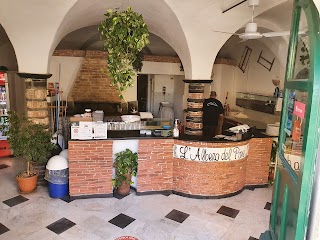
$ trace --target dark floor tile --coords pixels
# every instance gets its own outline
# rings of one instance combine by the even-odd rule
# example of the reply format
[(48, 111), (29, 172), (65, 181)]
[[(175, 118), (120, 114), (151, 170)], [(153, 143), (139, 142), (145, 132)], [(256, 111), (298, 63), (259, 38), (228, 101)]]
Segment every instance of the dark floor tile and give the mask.
[(255, 187), (249, 186), (247, 186), (246, 189), (253, 191), (255, 190)]
[(161, 194), (165, 196), (169, 196), (173, 193), (170, 191), (166, 191), (168, 192), (164, 192)]
[(219, 210), (218, 209), (217, 213), (233, 218), (234, 218), (238, 215), (239, 211), (240, 210), (238, 210), (224, 206), (221, 206)]
[(46, 228), (56, 233), (56, 234), (60, 234), (72, 227), (76, 225), (75, 223), (65, 218), (61, 218), (61, 219), (47, 226)]
[(118, 215), (109, 221), (111, 223), (123, 229), (128, 226), (128, 225), (134, 221), (135, 221), (135, 219), (126, 215), (121, 213), (121, 214)]
[(20, 195), (17, 196), (12, 198), (4, 201), (2, 202), (10, 207), (12, 207), (22, 203), (29, 200), (29, 199), (24, 197)]
[(119, 193), (115, 190), (113, 193), (113, 197), (117, 198), (118, 199), (122, 199), (129, 195), (130, 193), (128, 195), (124, 195), (118, 194)]
[(172, 210), (169, 214), (168, 213), (165, 217), (177, 222), (181, 223), (187, 219), (190, 215), (189, 214), (173, 209), (175, 210)]
[(260, 240), (256, 238), (255, 238), (251, 236), (250, 236), (248, 240)]
[(4, 232), (8, 232), (10, 229), (5, 226), (4, 225), (0, 223), (0, 235), (6, 233)]
[(71, 196), (64, 196), (66, 197), (58, 198), (68, 203), (72, 202), (74, 200), (69, 197)]
[(267, 202), (264, 208), (264, 209), (269, 210), (271, 210), (271, 203), (269, 202)]
[(0, 169), (4, 169), (10, 167), (9, 165), (4, 164), (0, 164)]

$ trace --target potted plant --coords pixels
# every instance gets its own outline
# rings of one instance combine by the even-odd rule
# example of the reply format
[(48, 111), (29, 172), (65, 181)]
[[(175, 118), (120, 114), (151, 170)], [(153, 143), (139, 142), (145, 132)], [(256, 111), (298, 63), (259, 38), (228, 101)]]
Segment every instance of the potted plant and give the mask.
[(136, 176), (138, 163), (137, 161), (138, 159), (137, 153), (133, 153), (129, 148), (125, 150), (115, 154), (116, 158), (115, 159), (114, 166), (116, 169), (116, 173), (115, 177), (112, 181), (115, 188), (119, 194), (124, 195), (128, 195), (130, 191), (130, 184), (132, 183), (131, 178), (131, 176)]
[(49, 156), (51, 152), (55, 147), (55, 145), (51, 143), (51, 134), (48, 130), (45, 125), (37, 124), (30, 121), (25, 115), (13, 111), (9, 111), (6, 121), (9, 127), (6, 127), (6, 125), (1, 126), (2, 130), (8, 138), (11, 148), (13, 151), (14, 156), (21, 156), (27, 160), (27, 166), (26, 170), (20, 173), (15, 177), (18, 183), (19, 189), (22, 193), (29, 193), (35, 190), (36, 186), (37, 186), (38, 172), (33, 169), (32, 164), (38, 164), (47, 162)]
[(127, 10), (120, 12), (109, 9), (105, 15), (105, 20), (100, 25), (98, 29), (101, 35), (102, 40), (104, 40), (104, 46), (108, 53), (107, 62), (109, 73), (112, 79), (112, 85), (115, 85), (120, 93), (120, 98), (123, 99), (122, 92), (133, 85), (133, 77), (135, 73), (134, 69), (141, 72), (142, 62), (141, 50), (149, 43), (148, 37), (149, 33), (146, 23), (141, 15), (133, 11), (128, 6)]

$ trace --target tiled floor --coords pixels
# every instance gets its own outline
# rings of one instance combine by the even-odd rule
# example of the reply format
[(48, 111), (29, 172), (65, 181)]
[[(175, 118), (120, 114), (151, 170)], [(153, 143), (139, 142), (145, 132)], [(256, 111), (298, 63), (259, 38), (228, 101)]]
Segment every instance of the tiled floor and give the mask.
[(53, 240), (83, 239), (90, 240), (102, 239), (113, 240), (121, 236), (133, 236), (140, 240), (224, 240), (239, 240), (258, 239), (261, 232), (265, 231), (268, 227), (272, 189), (257, 189), (245, 190), (237, 196), (221, 199), (191, 199), (172, 194), (168, 196), (162, 195), (136, 196), (134, 192), (124, 198), (89, 199), (69, 201), (65, 199), (51, 199), (46, 188), (40, 186), (34, 193), (21, 196), (18, 192), (14, 177), (21, 167), (21, 161), (15, 161), (11, 158), (0, 158), (0, 164), (5, 164), (11, 167), (0, 169), (0, 240), (22, 239), (29, 240), (36, 240), (40, 239)]

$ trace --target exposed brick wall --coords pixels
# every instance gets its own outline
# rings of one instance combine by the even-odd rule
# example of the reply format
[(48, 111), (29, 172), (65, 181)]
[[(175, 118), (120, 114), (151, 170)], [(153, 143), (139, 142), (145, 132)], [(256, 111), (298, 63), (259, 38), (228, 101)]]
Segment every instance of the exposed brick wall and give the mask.
[[(173, 182), (174, 190), (180, 192), (188, 194), (211, 196), (222, 195), (232, 193), (242, 189), (245, 185), (246, 167), (246, 158), (240, 160), (224, 162), (198, 162), (175, 158), (174, 159), (173, 169), (174, 173)], [(220, 143), (200, 142), (182, 141), (176, 140), (176, 144), (195, 147), (210, 148), (231, 147), (246, 145), (249, 142), (231, 143)]]
[(271, 154), (272, 144), (272, 138), (254, 138), (250, 140), (249, 145), (249, 150), (247, 162), (246, 184), (249, 185), (261, 184), (265, 184), (268, 183), (268, 178), (270, 158)]
[(175, 63), (179, 63), (181, 62), (179, 57), (162, 56), (146, 55), (144, 55), (143, 60), (144, 61), (154, 62), (158, 62)]
[[(104, 51), (81, 50), (80, 50), (55, 50), (53, 54), (53, 56), (57, 56), (82, 57), (107, 57), (107, 53)], [(143, 60), (143, 61), (158, 62), (176, 63), (180, 63), (180, 57), (162, 56), (148, 55), (144, 55)]]
[(217, 58), (214, 63), (215, 64), (223, 64), (228, 65), (237, 66), (237, 61), (233, 59), (227, 59), (221, 58)]
[[(78, 76), (73, 85), (70, 96), (68, 101), (79, 102), (121, 102), (119, 96), (119, 92), (117, 91), (115, 86), (111, 86), (111, 82), (112, 80), (109, 75), (106, 65), (107, 64), (106, 57), (104, 52), (94, 51), (88, 51), (84, 59)], [(104, 71), (101, 70), (104, 69)]]
[(112, 153), (113, 141), (109, 140), (102, 140), (100, 141), (69, 141), (69, 178), (69, 186), (70, 196), (94, 195), (99, 194), (110, 194), (113, 192), (112, 181), (112, 163), (113, 165)]
[(173, 168), (173, 147), (174, 139), (147, 139), (145, 140), (139, 140), (138, 157), (138, 183), (137, 190), (138, 192), (153, 191), (157, 191), (172, 190)]
[(53, 54), (53, 56), (58, 56), (75, 57), (84, 57), (86, 53), (86, 51), (84, 50), (55, 50)]

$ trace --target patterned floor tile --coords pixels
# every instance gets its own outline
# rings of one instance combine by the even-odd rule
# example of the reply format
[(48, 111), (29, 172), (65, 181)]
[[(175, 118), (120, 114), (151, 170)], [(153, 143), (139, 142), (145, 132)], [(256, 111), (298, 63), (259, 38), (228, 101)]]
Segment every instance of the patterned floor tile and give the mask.
[(10, 167), (9, 165), (4, 164), (0, 164), (0, 169), (4, 169)]
[(181, 223), (187, 219), (190, 215), (189, 214), (173, 209), (175, 210), (172, 210), (169, 214), (168, 213), (165, 217), (177, 222)]
[(135, 219), (131, 217), (121, 213), (122, 214), (120, 214), (109, 221), (111, 223), (123, 229), (128, 226), (128, 225), (134, 221), (135, 221)]
[(269, 210), (271, 210), (271, 203), (269, 202), (267, 202), (264, 208), (264, 209)]
[(0, 235), (4, 233), (9, 231), (11, 229), (8, 228), (4, 225), (0, 223)]
[(236, 209), (230, 208), (225, 206), (221, 206), (221, 208), (216, 212), (218, 213), (229, 217), (234, 218), (237, 216), (240, 211)]
[(53, 223), (46, 227), (50, 230), (56, 233), (56, 234), (60, 234), (72, 227), (76, 225), (75, 223), (65, 218), (61, 218), (61, 219)]
[(2, 202), (10, 207), (12, 207), (22, 203), (29, 200), (29, 199), (20, 195), (17, 196), (12, 198), (11, 198), (7, 200), (6, 200)]

